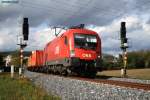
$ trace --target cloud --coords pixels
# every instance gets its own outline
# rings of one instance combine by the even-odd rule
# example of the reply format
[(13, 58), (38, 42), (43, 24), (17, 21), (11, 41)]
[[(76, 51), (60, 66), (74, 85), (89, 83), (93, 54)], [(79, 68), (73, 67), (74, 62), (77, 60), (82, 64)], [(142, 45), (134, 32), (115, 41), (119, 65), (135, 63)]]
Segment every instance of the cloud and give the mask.
[(25, 49), (33, 50), (38, 49), (42, 49), (40, 50), (44, 49), (45, 45), (49, 42), (54, 39), (55, 35), (54, 37), (54, 34), (51, 33), (51, 29), (49, 28), (45, 28), (41, 30), (34, 33), (35, 34), (30, 34), (29, 36), (29, 40), (28, 44), (29, 44), (27, 48)]
[[(35, 27), (47, 21), (50, 23), (48, 24), (59, 25), (71, 25), (83, 23), (88, 24), (100, 25), (104, 25), (108, 24), (115, 18), (124, 14), (124, 8), (126, 8), (126, 4), (124, 7), (124, 1), (119, 0), (118, 2), (114, 2), (114, 0), (108, 0), (106, 1), (104, 0), (103, 3), (101, 1), (97, 0), (92, 0), (94, 1), (88, 0), (85, 2), (86, 1), (74, 0), (67, 1), (49, 0), (45, 0), (41, 2), (40, 0), (36, 0), (36, 2), (32, 2), (29, 0), (19, 0), (19, 3), (17, 4), (11, 4), (7, 6), (3, 7), (1, 7), (0, 14), (1, 12), (4, 20), (8, 18), (8, 16), (10, 17), (14, 16), (15, 17), (21, 16), (25, 16), (29, 17), (31, 26)], [(122, 6), (122, 9), (117, 8), (117, 6)]]
[(150, 49), (149, 45), (150, 41), (150, 36), (149, 32), (150, 28), (150, 25), (145, 23), (142, 19), (137, 16), (133, 16), (133, 15), (131, 16), (126, 16), (126, 17), (115, 20), (109, 25), (105, 26), (91, 26), (88, 28), (92, 29), (97, 32), (100, 36), (102, 40), (102, 46), (103, 52), (107, 53), (111, 53), (113, 52), (115, 54), (119, 53), (121, 51), (120, 46), (120, 23), (123, 21), (127, 22), (126, 23), (127, 35), (129, 46), (130, 47), (129, 50), (135, 50)]
[[(30, 34), (29, 37), (28, 45), (26, 49), (27, 50), (34, 50), (38, 49), (43, 50), (47, 43), (48, 43), (57, 37), (55, 36), (54, 31), (52, 28), (44, 28), (42, 24), (41, 26), (37, 27), (42, 30), (37, 31), (33, 31), (33, 34)], [(63, 30), (57, 29), (57, 34), (60, 30), (59, 36), (65, 31)], [(32, 30), (34, 30), (33, 28)]]
[(16, 42), (13, 37), (14, 36), (10, 35), (6, 34), (7, 35), (0, 35), (0, 51), (7, 51), (14, 50), (16, 46)]

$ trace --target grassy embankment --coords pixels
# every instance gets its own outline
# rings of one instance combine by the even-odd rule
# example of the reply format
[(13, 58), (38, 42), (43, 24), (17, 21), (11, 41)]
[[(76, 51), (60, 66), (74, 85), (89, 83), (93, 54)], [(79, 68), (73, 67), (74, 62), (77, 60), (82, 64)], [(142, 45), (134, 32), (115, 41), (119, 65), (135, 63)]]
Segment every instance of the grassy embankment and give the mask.
[[(131, 70), (127, 70), (127, 74), (129, 78), (143, 79), (147, 79), (150, 80), (150, 69), (129, 69)], [(98, 76), (102, 76), (109, 77), (113, 76), (116, 77), (120, 77), (120, 70), (112, 70), (108, 71), (103, 71), (98, 73)]]
[(58, 97), (54, 97), (56, 96), (49, 95), (42, 89), (37, 87), (31, 83), (28, 79), (24, 78), (25, 79), (20, 79), (16, 77), (13, 80), (10, 76), (10, 74), (4, 74), (0, 73), (0, 100), (60, 100), (60, 98)]

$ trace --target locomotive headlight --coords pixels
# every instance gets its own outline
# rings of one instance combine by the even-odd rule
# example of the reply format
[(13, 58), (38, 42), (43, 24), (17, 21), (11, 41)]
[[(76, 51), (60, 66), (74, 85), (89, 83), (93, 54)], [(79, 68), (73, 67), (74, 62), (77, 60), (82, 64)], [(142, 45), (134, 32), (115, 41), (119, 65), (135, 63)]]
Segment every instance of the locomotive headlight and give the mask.
[(102, 56), (98, 55), (98, 59), (99, 58)]
[(70, 57), (74, 57), (75, 55), (75, 51), (74, 50), (70, 50)]

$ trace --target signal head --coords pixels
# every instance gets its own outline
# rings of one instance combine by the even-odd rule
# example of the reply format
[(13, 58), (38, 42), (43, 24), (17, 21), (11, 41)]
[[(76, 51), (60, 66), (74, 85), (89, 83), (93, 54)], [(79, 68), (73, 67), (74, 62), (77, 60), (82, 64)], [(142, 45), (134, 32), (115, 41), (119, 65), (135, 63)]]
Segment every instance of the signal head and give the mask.
[(23, 21), (23, 34), (24, 40), (28, 40), (29, 29), (28, 18), (24, 18)]

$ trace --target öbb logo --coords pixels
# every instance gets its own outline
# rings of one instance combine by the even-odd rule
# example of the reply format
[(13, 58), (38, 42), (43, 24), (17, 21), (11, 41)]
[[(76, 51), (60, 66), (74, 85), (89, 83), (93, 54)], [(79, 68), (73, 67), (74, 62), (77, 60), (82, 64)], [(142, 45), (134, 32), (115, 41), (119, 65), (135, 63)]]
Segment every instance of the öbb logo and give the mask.
[(83, 57), (91, 58), (91, 54), (82, 54), (82, 58)]

